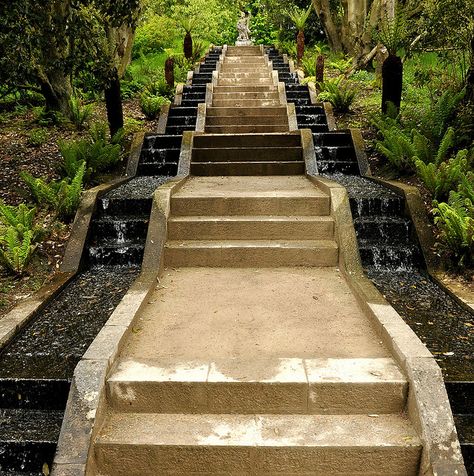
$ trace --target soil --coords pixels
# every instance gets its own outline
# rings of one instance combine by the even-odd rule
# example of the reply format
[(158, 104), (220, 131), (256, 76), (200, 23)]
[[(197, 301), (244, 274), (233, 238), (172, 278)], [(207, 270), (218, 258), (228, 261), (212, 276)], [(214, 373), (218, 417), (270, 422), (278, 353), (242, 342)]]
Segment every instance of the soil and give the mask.
[[(62, 160), (57, 143), (62, 140), (71, 140), (89, 137), (87, 129), (79, 131), (71, 124), (64, 124), (46, 127), (39, 126), (34, 108), (22, 113), (2, 113), (0, 119), (0, 200), (9, 205), (17, 205), (21, 203), (28, 203), (30, 199), (19, 175), (22, 170), (36, 176), (49, 180), (61, 178), (57, 171)], [(16, 278), (0, 267), (0, 318), (7, 313), (22, 300), (28, 298), (54, 277), (61, 264), (71, 229), (71, 224), (54, 223), (53, 216), (39, 210), (38, 222), (52, 229), (51, 233), (44, 242), (39, 245), (38, 250), (29, 265), (25, 277)], [(157, 121), (147, 121), (141, 112), (138, 99), (123, 102), (125, 120), (134, 119), (133, 124), (128, 126), (129, 132), (126, 142), (124, 155), (126, 158), (131, 136), (142, 129), (148, 131), (156, 130)], [(44, 143), (37, 146), (30, 145), (31, 130), (42, 130), (47, 134)], [(97, 103), (90, 122), (106, 119), (104, 103)], [(97, 182), (107, 181), (114, 177), (122, 174), (125, 162), (110, 174), (97, 180)]]

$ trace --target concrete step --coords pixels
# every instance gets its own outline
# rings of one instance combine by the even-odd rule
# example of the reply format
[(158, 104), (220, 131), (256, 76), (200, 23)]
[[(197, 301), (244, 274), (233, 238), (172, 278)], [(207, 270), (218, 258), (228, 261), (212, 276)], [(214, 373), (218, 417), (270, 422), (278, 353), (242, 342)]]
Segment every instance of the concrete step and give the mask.
[(214, 148), (198, 148), (193, 150), (192, 155), (192, 163), (199, 162), (255, 162), (264, 161), (281, 162), (302, 161), (302, 147), (290, 147), (286, 148), (276, 147), (262, 147), (260, 148), (224, 148), (220, 149)]
[(238, 64), (229, 64), (224, 63), (221, 67), (220, 72), (253, 72), (257, 70), (265, 71), (270, 72), (270, 67), (266, 64), (259, 64), (257, 65), (248, 63)]
[(273, 80), (269, 77), (263, 77), (258, 79), (244, 78), (218, 78), (218, 86), (229, 86), (236, 85), (240, 86), (245, 85), (265, 85), (270, 86), (274, 85)]
[(257, 99), (259, 100), (272, 99), (279, 100), (279, 95), (278, 91), (268, 91), (246, 92), (238, 91), (240, 92), (227, 91), (229, 92), (214, 92), (212, 98), (213, 96), (213, 101), (220, 100), (243, 100), (241, 99), (249, 100), (253, 100)]
[(256, 70), (249, 72), (235, 71), (237, 72), (219, 72), (219, 79), (229, 78), (244, 79), (251, 79), (268, 78), (272, 78), (269, 70), (260, 69), (256, 69)]
[(206, 112), (207, 118), (214, 116), (249, 116), (253, 115), (257, 116), (262, 114), (274, 116), (283, 116), (287, 117), (288, 114), (286, 106), (266, 107), (263, 112), (261, 108), (253, 107), (242, 107), (238, 108), (228, 107), (217, 107), (209, 106)]
[(257, 413), (276, 414), (386, 414), (402, 412), (405, 405), (408, 385), (393, 359), (387, 358), (325, 359), (275, 358), (241, 360), (235, 359), (206, 362), (166, 360), (126, 360), (121, 362), (107, 381), (107, 395), (114, 410), (125, 412), (232, 414), (253, 414)]
[(375, 418), (365, 415), (220, 415), (140, 414), (130, 413), (109, 415), (96, 440), (94, 449), (99, 474), (119, 476), (218, 475), (256, 474), (261, 475), (318, 475), (417, 476), (422, 446), (413, 428), (404, 415), (388, 415)]
[(223, 116), (210, 116), (206, 117), (206, 125), (209, 126), (240, 125), (283, 125), (288, 126), (289, 122), (287, 115), (250, 115), (241, 115), (233, 116), (235, 115)]
[(205, 132), (212, 134), (223, 134), (234, 133), (236, 134), (263, 133), (289, 132), (289, 124), (275, 125), (228, 125), (218, 126), (210, 125), (205, 127)]
[(214, 94), (220, 93), (237, 92), (261, 92), (278, 91), (278, 87), (273, 85), (271, 86), (214, 86), (214, 91), (213, 89)]
[(215, 148), (238, 147), (244, 148), (255, 147), (294, 147), (301, 146), (301, 136), (297, 133), (270, 133), (268, 134), (245, 134), (241, 135), (229, 134), (215, 135), (207, 134), (194, 136), (193, 144), (194, 148)]
[(336, 266), (338, 262), (338, 247), (335, 241), (329, 240), (226, 240), (219, 241), (215, 240), (188, 240), (186, 241), (168, 241), (165, 246), (165, 260), (166, 266), (173, 267), (292, 267), (300, 266), (315, 267)]
[(230, 240), (247, 239), (269, 240), (274, 239), (282, 240), (291, 239), (301, 239), (305, 240), (318, 239), (332, 239), (334, 235), (334, 222), (331, 217), (323, 216), (234, 216), (186, 216), (184, 217), (171, 217), (168, 223), (168, 239), (173, 240), (180, 240), (190, 237), (200, 240), (218, 239), (222, 238)]
[(251, 56), (240, 56), (242, 57), (234, 56), (226, 56), (224, 59), (224, 65), (231, 64), (248, 64), (263, 65), (267, 64), (266, 59), (262, 56), (255, 56), (249, 55)]

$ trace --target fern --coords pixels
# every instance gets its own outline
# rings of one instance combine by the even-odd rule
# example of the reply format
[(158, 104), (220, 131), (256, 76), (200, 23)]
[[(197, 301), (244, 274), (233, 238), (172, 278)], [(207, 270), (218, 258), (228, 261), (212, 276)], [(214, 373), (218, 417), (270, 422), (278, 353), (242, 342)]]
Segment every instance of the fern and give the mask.
[(53, 210), (59, 218), (66, 219), (72, 217), (79, 205), (82, 191), (85, 172), (85, 161), (79, 167), (74, 177), (71, 179), (67, 177), (59, 181), (52, 181), (48, 184), (42, 179), (33, 177), (29, 174), (25, 172), (21, 173), (21, 177), (28, 187), (35, 201), (39, 204), (45, 206), (49, 209)]
[[(449, 149), (451, 149), (454, 143), (454, 130), (452, 127), (447, 130), (442, 139), (437, 152), (435, 159), (435, 164), (439, 165), (446, 159)], [(467, 149), (465, 152), (467, 156)]]
[(36, 242), (44, 236), (46, 230), (34, 224), (36, 213), (36, 207), (31, 208), (22, 203), (18, 207), (8, 206), (0, 201), (0, 220), (5, 226), (14, 228), (18, 233), (21, 239), (27, 231), (32, 231), (32, 238), (33, 242)]
[(348, 112), (356, 96), (356, 92), (355, 88), (343, 79), (343, 75), (337, 78), (326, 81), (323, 83), (318, 83), (318, 87), (321, 92), (319, 95), (319, 99), (323, 101), (327, 101), (331, 103), (336, 111), (341, 112)]
[(70, 100), (71, 120), (76, 126), (79, 130), (83, 129), (86, 123), (90, 118), (92, 114), (93, 110), (93, 106), (89, 105), (83, 106), (81, 100), (76, 96), (72, 96)]
[(0, 262), (9, 270), (16, 274), (20, 275), (24, 273), (25, 269), (36, 249), (36, 245), (33, 244), (33, 230), (28, 230), (22, 236), (18, 233), (17, 229), (13, 227), (9, 227), (4, 235), (0, 237)]
[(464, 207), (458, 207), (445, 203), (434, 202), (434, 207), (432, 211), (435, 217), (435, 224), (440, 228), (440, 246), (453, 256), (458, 266), (469, 266), (472, 262), (474, 254), (474, 219), (470, 217)]
[(456, 189), (468, 171), (467, 150), (462, 150), (453, 158), (446, 162), (443, 162), (439, 165), (432, 163), (426, 164), (415, 157), (415, 163), (418, 175), (436, 200), (446, 199), (451, 191)]
[(436, 144), (440, 143), (446, 132), (448, 125), (454, 114), (464, 97), (466, 93), (464, 89), (457, 93), (453, 93), (453, 91), (448, 89), (442, 95), (434, 106), (432, 112), (429, 116), (425, 126), (427, 134), (431, 134), (432, 139)]

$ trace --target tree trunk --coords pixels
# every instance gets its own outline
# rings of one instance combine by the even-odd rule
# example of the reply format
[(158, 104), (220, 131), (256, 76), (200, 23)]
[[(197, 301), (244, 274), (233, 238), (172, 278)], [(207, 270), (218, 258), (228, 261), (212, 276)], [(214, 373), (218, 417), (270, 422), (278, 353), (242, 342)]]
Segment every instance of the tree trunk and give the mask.
[(192, 59), (193, 53), (193, 42), (192, 37), (190, 32), (187, 32), (184, 39), (183, 45), (183, 49), (185, 58), (189, 60)]
[(167, 58), (166, 62), (165, 63), (165, 79), (167, 84), (170, 88), (174, 88), (175, 79), (174, 76), (174, 59), (172, 58)]
[(398, 111), (400, 110), (403, 78), (403, 64), (401, 58), (395, 55), (390, 54), (383, 64), (382, 69), (382, 112), (386, 113), (388, 109), (388, 102), (392, 103)]
[(466, 94), (465, 101), (474, 105), (474, 35), (471, 39), (471, 63), (466, 78)]
[(325, 82), (324, 81), (324, 73), (325, 59), (323, 55), (319, 55), (317, 58), (316, 65), (316, 82), (317, 84)]
[(105, 89), (105, 98), (107, 114), (111, 137), (113, 137), (119, 130), (123, 128), (124, 124), (120, 82), (117, 70), (115, 70), (112, 78)]
[(298, 68), (301, 67), (302, 61), (304, 55), (305, 45), (305, 37), (304, 32), (305, 31), (301, 30), (298, 32), (297, 39), (297, 64)]
[(66, 118), (71, 118), (71, 107), (70, 102), (72, 91), (71, 85), (68, 77), (64, 76), (60, 70), (59, 70), (46, 77), (42, 76), (40, 80), (40, 85), (42, 93), (45, 99), (47, 111), (56, 111), (61, 113)]
[(324, 30), (330, 47), (332, 51), (342, 51), (343, 49), (341, 38), (341, 33), (331, 15), (332, 15), (330, 8), (330, 0), (312, 0), (314, 8), (321, 22), (321, 24)]

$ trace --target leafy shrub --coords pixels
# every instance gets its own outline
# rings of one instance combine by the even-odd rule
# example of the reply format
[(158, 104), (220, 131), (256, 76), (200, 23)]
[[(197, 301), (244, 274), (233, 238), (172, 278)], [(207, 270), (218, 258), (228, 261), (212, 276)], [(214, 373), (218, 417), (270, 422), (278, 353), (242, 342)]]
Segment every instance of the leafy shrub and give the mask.
[(81, 131), (90, 118), (92, 114), (93, 110), (92, 104), (83, 106), (81, 100), (76, 96), (72, 96), (70, 100), (71, 114), (71, 120), (76, 127)]
[(35, 242), (41, 240), (44, 236), (45, 230), (35, 224), (36, 208), (34, 207), (31, 208), (22, 203), (17, 207), (5, 205), (4, 203), (0, 202), (0, 222), (6, 227), (14, 228), (21, 240), (26, 232), (32, 232), (32, 241)]
[(142, 130), (143, 126), (143, 121), (138, 120), (133, 118), (127, 118), (125, 119), (124, 128), (124, 133), (126, 136), (132, 134), (134, 134)]
[[(92, 123), (89, 129), (89, 134), (93, 143), (102, 142), (102, 144), (109, 144), (118, 145), (122, 143), (126, 134), (125, 129), (121, 129), (115, 133), (113, 137), (109, 139), (109, 127), (107, 121), (97, 121)], [(128, 119), (124, 120), (127, 122)]]
[(60, 112), (51, 110), (47, 110), (44, 108), (37, 109), (38, 113), (37, 118), (37, 122), (40, 126), (45, 127), (49, 127), (55, 125), (61, 125), (64, 121), (64, 117)]
[(470, 266), (473, 261), (474, 251), (474, 218), (468, 214), (466, 208), (455, 203), (442, 203), (434, 202), (434, 207), (432, 211), (435, 217), (435, 223), (438, 227), (440, 231), (440, 241), (439, 245), (451, 255), (455, 260), (457, 265), (461, 267)]
[(133, 79), (121, 81), (121, 95), (124, 100), (131, 99), (137, 96), (143, 90), (144, 86), (142, 82), (132, 78)]
[(31, 230), (26, 232), (21, 236), (14, 227), (9, 227), (4, 235), (0, 235), (0, 262), (9, 270), (17, 275), (21, 275), (24, 273), (25, 269), (36, 249), (37, 245), (33, 243), (33, 233)]
[(142, 111), (147, 119), (151, 120), (155, 119), (159, 116), (162, 105), (163, 106), (170, 103), (169, 99), (159, 96), (154, 96), (146, 94), (142, 94), (140, 98), (140, 106)]
[(347, 81), (343, 80), (342, 76), (338, 77), (338, 78), (326, 81), (323, 83), (318, 83), (318, 87), (321, 92), (319, 95), (319, 100), (331, 102), (337, 112), (348, 112), (356, 96), (356, 89)]
[(461, 182), (462, 177), (466, 176), (469, 167), (467, 158), (468, 150), (462, 150), (453, 158), (446, 162), (442, 162), (441, 164), (433, 163), (426, 164), (415, 157), (415, 163), (418, 175), (422, 180), (427, 188), (436, 200), (447, 199), (450, 191), (455, 190)]
[(63, 158), (63, 162), (61, 167), (66, 177), (73, 179), (83, 163), (85, 166), (85, 171), (84, 178), (87, 182), (93, 175), (107, 170), (119, 162), (120, 158), (121, 146), (118, 144), (107, 143), (104, 138), (98, 136), (99, 132), (95, 131), (97, 140), (91, 142), (87, 140), (67, 141), (63, 141), (59, 143), (59, 148)]
[(86, 164), (82, 162), (72, 180), (68, 177), (58, 181), (54, 180), (48, 183), (40, 178), (36, 178), (26, 172), (21, 172), (20, 176), (27, 186), (35, 202), (48, 208), (54, 211), (59, 218), (66, 219), (72, 217), (79, 206), (83, 187), (83, 182)]
[(138, 26), (136, 33), (133, 49), (133, 57), (138, 58), (141, 54), (158, 53), (160, 52), (169, 45), (171, 39), (175, 37), (176, 33), (175, 31), (176, 27), (173, 21), (164, 15), (151, 15), (145, 22)]
[(351, 58), (338, 58), (340, 59), (336, 59), (329, 62), (329, 66), (337, 70), (341, 73), (344, 73), (351, 68), (353, 63), (353, 59)]
[(170, 99), (170, 100), (174, 98), (174, 89), (169, 86), (164, 80), (160, 80), (148, 84), (145, 89), (145, 93), (149, 96), (155, 96), (162, 97)]
[(27, 141), (30, 146), (35, 147), (39, 147), (46, 143), (48, 136), (47, 131), (43, 129), (32, 129), (28, 134), (28, 136)]
[(305, 56), (302, 60), (302, 64), (304, 72), (306, 76), (315, 76), (316, 74), (316, 59), (313, 57), (309, 56)]
[(355, 81), (366, 82), (370, 82), (375, 80), (375, 74), (365, 70), (358, 70), (350, 77)]

